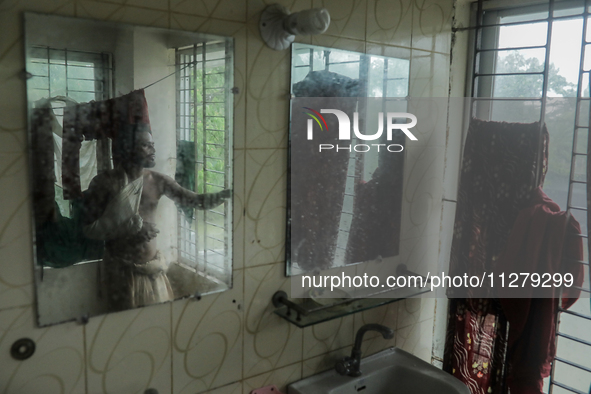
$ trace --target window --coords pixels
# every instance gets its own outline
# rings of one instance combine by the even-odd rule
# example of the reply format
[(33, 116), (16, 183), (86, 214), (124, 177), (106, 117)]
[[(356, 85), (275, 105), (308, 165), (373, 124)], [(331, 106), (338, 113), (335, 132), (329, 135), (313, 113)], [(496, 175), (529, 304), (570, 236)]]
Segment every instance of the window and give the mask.
[[(232, 117), (229, 93), (225, 86), (231, 83), (231, 68), (228, 64), (226, 42), (209, 42), (176, 49), (177, 85), (177, 181), (184, 187), (199, 193), (214, 193), (231, 187), (231, 125)], [(227, 261), (231, 261), (231, 241), (230, 236), (232, 223), (231, 204), (226, 202), (216, 208), (208, 210), (180, 209), (178, 215), (178, 238), (179, 262), (189, 266), (208, 276), (223, 280), (232, 276)]]
[[(111, 55), (106, 53), (95, 53), (45, 47), (34, 47), (31, 52), (31, 66), (29, 72), (33, 73), (32, 90), (35, 99), (63, 96), (68, 97), (79, 103), (88, 102), (94, 100), (98, 101), (108, 99), (111, 95), (111, 86), (112, 74)], [(56, 115), (60, 117), (61, 111), (56, 111)]]
[(471, 85), (472, 97), (471, 115), (484, 119), (527, 122), (546, 121), (550, 135), (549, 166), (543, 190), (563, 208), (568, 210), (580, 222), (584, 239), (584, 257), (585, 275), (581, 298), (568, 310), (559, 310), (557, 337), (557, 351), (551, 376), (546, 383), (545, 392), (556, 393), (588, 393), (591, 380), (591, 317), (589, 301), (590, 286), (588, 245), (586, 180), (587, 142), (589, 131), (591, 48), (591, 1), (575, 1), (552, 2), (526, 7), (495, 8), (494, 2), (481, 2), (477, 13), (478, 25), (475, 42)]
[[(112, 54), (76, 51), (46, 47), (33, 47), (31, 51), (31, 59), (28, 71), (32, 74), (28, 87), (29, 101), (61, 97), (69, 99), (76, 103), (105, 100), (111, 97), (112, 87)], [(93, 177), (97, 174), (96, 141), (83, 141), (80, 156), (80, 170), (82, 190), (86, 189)], [(59, 133), (54, 133), (54, 154), (56, 182), (55, 192), (56, 200), (62, 215), (66, 217), (70, 217), (70, 204), (68, 200), (64, 200), (61, 179), (61, 129)], [(60, 127), (63, 126), (63, 110), (68, 100), (56, 100), (50, 102)]]

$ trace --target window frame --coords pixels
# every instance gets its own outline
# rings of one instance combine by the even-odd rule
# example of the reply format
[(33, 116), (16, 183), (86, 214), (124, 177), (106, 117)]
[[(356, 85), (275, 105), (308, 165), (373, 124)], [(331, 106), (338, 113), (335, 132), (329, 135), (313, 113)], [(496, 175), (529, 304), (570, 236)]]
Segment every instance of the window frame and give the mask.
[[(482, 119), (490, 119), (493, 102), (500, 99), (493, 97), (494, 87), (493, 83), (496, 67), (494, 55), (498, 50), (499, 27), (509, 25), (500, 23), (500, 17), (515, 16), (543, 11), (548, 13), (547, 18), (515, 23), (520, 24), (538, 21), (548, 21), (544, 63), (542, 96), (538, 99), (541, 101), (540, 120), (544, 121), (548, 87), (548, 76), (550, 61), (550, 50), (553, 21), (576, 18), (583, 18), (583, 24), (579, 73), (577, 88), (577, 104), (575, 119), (579, 119), (580, 102), (585, 99), (591, 103), (591, 97), (582, 97), (583, 73), (588, 73), (591, 81), (591, 71), (584, 71), (585, 45), (591, 50), (591, 42), (586, 42), (586, 32), (591, 29), (591, 0), (547, 1), (535, 1), (519, 4), (504, 0), (486, 1), (480, 0), (471, 4), (471, 25), (467, 59), (468, 59), (466, 78), (466, 95), (471, 98), (467, 106), (465, 119), (469, 119), (473, 115)], [(555, 379), (556, 363), (560, 362), (585, 371), (591, 374), (591, 369), (566, 358), (555, 355), (549, 380), (549, 394), (556, 388), (579, 394), (579, 390)], [(578, 131), (582, 128), (575, 123), (571, 156), (571, 162), (566, 211), (570, 213), (572, 209), (588, 210), (587, 208), (577, 207), (572, 204), (573, 183), (587, 183), (574, 180), (575, 160), (581, 153), (576, 152)], [(573, 340), (591, 349), (591, 341), (573, 337), (560, 331), (560, 318), (563, 313), (582, 319), (591, 321), (591, 315), (586, 315), (558, 307), (556, 322), (556, 342), (558, 351), (558, 341), (560, 337)], [(554, 16), (555, 11), (578, 7), (584, 8), (582, 13), (576, 15)], [(479, 106), (473, 113), (474, 105), (481, 97), (491, 101), (489, 106)], [(475, 83), (479, 74), (491, 75), (486, 84)], [(492, 48), (484, 58), (476, 59), (481, 47)], [(583, 262), (591, 277), (591, 267), (588, 260)], [(520, 98), (499, 98), (503, 100), (520, 100)], [(588, 234), (583, 234), (583, 242), (587, 242)], [(591, 286), (581, 291), (590, 293)], [(589, 134), (591, 123), (586, 128)]]
[[(175, 49), (174, 54), (176, 73), (175, 95), (177, 116), (176, 132), (177, 149), (180, 141), (195, 142), (195, 193), (210, 193), (232, 188), (233, 136), (233, 93), (227, 86), (233, 86), (233, 72), (232, 44), (226, 41), (218, 42), (205, 42)], [(177, 212), (178, 264), (215, 281), (230, 282), (232, 275), (232, 201), (225, 201), (221, 206), (206, 210), (194, 210), (194, 217), (191, 223), (180, 208)], [(218, 63), (223, 62), (224, 71), (212, 74), (223, 74), (223, 86), (208, 87), (208, 78), (202, 77), (200, 82), (202, 91), (200, 96), (195, 85), (197, 76), (196, 71), (201, 70), (202, 76), (213, 75), (206, 71), (208, 62)], [(207, 115), (207, 104), (224, 104), (224, 130), (207, 128), (208, 123), (207, 118), (220, 117)], [(223, 185), (209, 182), (208, 175), (220, 174), (219, 170), (212, 169), (211, 160), (223, 161)], [(223, 146), (223, 158), (208, 156), (206, 145)], [(207, 137), (208, 131), (223, 132), (224, 140), (222, 145), (217, 142), (208, 142)], [(222, 91), (223, 101), (208, 101), (206, 91), (212, 89)], [(223, 254), (213, 249), (208, 248), (208, 238), (224, 245)], [(213, 238), (207, 231), (214, 227), (223, 228), (223, 239)], [(213, 215), (222, 216), (223, 226), (207, 220)], [(223, 56), (211, 59), (207, 56), (211, 47), (216, 54), (223, 50)], [(198, 185), (199, 165), (203, 174), (203, 185)], [(203, 231), (202, 243), (198, 233), (199, 225)], [(216, 257), (222, 259), (221, 263), (212, 261)], [(182, 90), (187, 92), (183, 98)], [(202, 128), (197, 127), (201, 122)]]

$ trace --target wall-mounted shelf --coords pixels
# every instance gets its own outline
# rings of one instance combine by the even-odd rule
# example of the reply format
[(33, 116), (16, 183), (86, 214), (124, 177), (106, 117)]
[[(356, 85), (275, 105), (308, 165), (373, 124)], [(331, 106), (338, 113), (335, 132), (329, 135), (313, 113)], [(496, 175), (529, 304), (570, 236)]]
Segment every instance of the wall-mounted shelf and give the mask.
[[(388, 304), (399, 300), (413, 297), (430, 292), (430, 279), (423, 276), (425, 287), (406, 287), (392, 288), (382, 291), (372, 292), (368, 289), (357, 289), (355, 294), (351, 295), (344, 290), (341, 294), (346, 294), (348, 298), (300, 298), (297, 302), (290, 300), (284, 291), (278, 291), (273, 295), (272, 302), (276, 308), (274, 313), (295, 325), (302, 328)], [(422, 276), (407, 269), (406, 265), (400, 264), (396, 270), (397, 276)], [(310, 290), (310, 294), (316, 292)], [(327, 294), (335, 294), (333, 291)]]
[(277, 291), (273, 297), (273, 304), (276, 308), (274, 313), (291, 323), (301, 328), (324, 322), (391, 303), (403, 299), (429, 292), (429, 288), (419, 289), (415, 289), (411, 292), (406, 289), (393, 290), (388, 292), (391, 297), (384, 298), (385, 293), (378, 294), (368, 298), (357, 298), (343, 299), (328, 305), (321, 305), (312, 299), (308, 298), (301, 299), (297, 302), (289, 300), (286, 293), (282, 291)]

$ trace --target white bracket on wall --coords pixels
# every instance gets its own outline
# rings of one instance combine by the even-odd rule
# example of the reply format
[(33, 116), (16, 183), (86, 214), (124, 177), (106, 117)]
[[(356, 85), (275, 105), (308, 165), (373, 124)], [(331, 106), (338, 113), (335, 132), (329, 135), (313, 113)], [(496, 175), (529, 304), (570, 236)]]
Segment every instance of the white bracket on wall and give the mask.
[(312, 35), (324, 33), (328, 28), (330, 24), (330, 16), (327, 10), (322, 8), (311, 9), (291, 14), (288, 9), (279, 4), (271, 4), (262, 12), (259, 24), (260, 33), (265, 43), (271, 48), (275, 50), (282, 50), (288, 48), (290, 44), (294, 41), (296, 35)]

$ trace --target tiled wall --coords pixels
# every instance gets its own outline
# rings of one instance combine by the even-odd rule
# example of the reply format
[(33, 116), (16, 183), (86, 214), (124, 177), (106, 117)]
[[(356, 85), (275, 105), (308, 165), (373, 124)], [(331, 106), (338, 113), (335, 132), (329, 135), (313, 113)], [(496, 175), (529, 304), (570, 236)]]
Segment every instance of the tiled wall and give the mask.
[[(379, 322), (397, 329), (397, 335), (390, 342), (368, 334), (363, 351), (367, 354), (395, 345), (431, 361), (435, 300), (409, 300), (304, 329), (289, 325), (272, 314), (271, 295), (280, 288), (289, 290), (289, 282), (284, 276), (284, 255), (286, 183), (286, 160), (290, 51), (276, 52), (265, 47), (258, 34), (258, 16), (267, 3), (255, 0), (0, 0), (0, 393), (141, 393), (150, 386), (162, 393), (245, 393), (273, 382), (282, 388), (288, 383), (332, 367), (335, 359), (349, 353), (356, 328), (367, 322)], [(235, 83), (240, 89), (235, 108), (235, 231), (234, 289), (221, 294), (204, 297), (201, 301), (187, 300), (92, 318), (87, 325), (68, 323), (41, 329), (35, 328), (26, 128), (22, 11), (32, 11), (234, 36), (235, 40)], [(329, 9), (333, 21), (325, 35), (303, 38), (302, 42), (372, 53), (411, 58), (411, 96), (448, 97), (453, 0), (281, 0), (292, 11), (322, 6)], [(400, 258), (438, 258), (447, 134), (444, 120), (432, 130), (418, 130), (422, 143), (408, 148), (407, 157), (416, 158), (405, 166), (403, 235)], [(30, 336), (37, 344), (36, 354), (27, 361), (16, 361), (9, 357), (9, 348), (16, 339)]]

